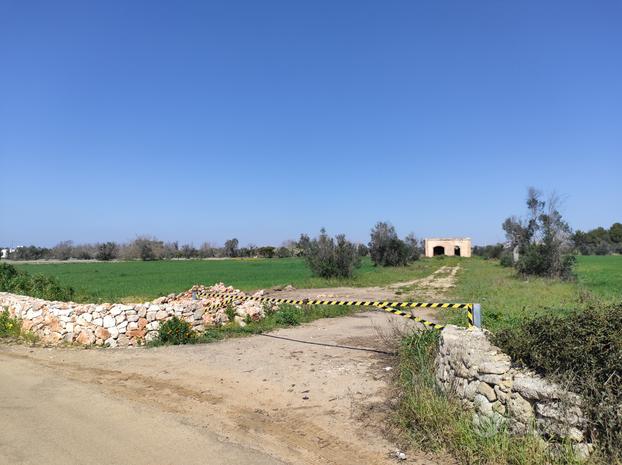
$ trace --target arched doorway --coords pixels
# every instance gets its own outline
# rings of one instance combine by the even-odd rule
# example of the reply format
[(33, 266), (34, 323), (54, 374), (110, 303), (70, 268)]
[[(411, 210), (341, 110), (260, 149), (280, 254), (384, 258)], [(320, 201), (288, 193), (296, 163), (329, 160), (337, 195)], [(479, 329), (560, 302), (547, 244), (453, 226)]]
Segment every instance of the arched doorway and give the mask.
[(433, 255), (435, 256), (444, 255), (445, 253), (445, 248), (442, 246), (435, 246), (433, 249)]
[(455, 246), (454, 249), (454, 254), (455, 256), (459, 256), (461, 255), (461, 251), (459, 246)]

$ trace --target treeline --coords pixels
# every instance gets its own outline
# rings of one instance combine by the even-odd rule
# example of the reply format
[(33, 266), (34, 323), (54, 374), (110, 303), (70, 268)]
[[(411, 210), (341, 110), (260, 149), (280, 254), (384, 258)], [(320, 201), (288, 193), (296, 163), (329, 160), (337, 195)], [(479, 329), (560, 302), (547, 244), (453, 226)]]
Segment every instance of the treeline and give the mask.
[(64, 241), (51, 248), (33, 246), (19, 247), (9, 254), (7, 258), (13, 260), (67, 260), (71, 259), (80, 260), (141, 260), (145, 261), (179, 259), (222, 258), (251, 258), (255, 257), (268, 258), (284, 258), (302, 255), (302, 251), (294, 241), (290, 241), (279, 247), (271, 246), (265, 246), (259, 247), (252, 245), (240, 247), (237, 239), (231, 239), (225, 242), (224, 246), (218, 247), (206, 242), (198, 248), (189, 243), (181, 245), (177, 242), (164, 242), (152, 237), (142, 236), (128, 243), (109, 242), (92, 244), (75, 244), (71, 241)]
[(607, 255), (613, 253), (622, 254), (622, 223), (616, 222), (608, 229), (601, 227), (596, 228), (586, 232), (578, 230), (572, 235), (572, 238), (576, 252), (585, 255)]
[[(587, 255), (597, 255), (622, 254), (622, 223), (616, 222), (609, 228), (599, 227), (586, 232), (578, 230), (571, 234), (569, 238), (569, 244), (572, 252), (576, 254)], [(497, 244), (481, 246), (474, 246), (472, 250), (473, 255), (479, 256), (488, 259), (500, 259), (507, 262), (511, 260), (511, 252), (509, 243), (497, 243)]]

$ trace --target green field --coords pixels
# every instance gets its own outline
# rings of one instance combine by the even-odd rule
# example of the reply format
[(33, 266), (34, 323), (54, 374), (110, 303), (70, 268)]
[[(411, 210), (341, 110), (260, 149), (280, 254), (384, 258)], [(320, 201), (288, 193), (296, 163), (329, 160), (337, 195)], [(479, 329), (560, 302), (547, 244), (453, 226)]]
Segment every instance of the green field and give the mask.
[(62, 284), (73, 287), (76, 291), (76, 300), (101, 302), (149, 300), (173, 292), (177, 293), (188, 289), (195, 284), (211, 285), (220, 281), (246, 291), (290, 284), (298, 288), (346, 286), (362, 287), (380, 285), (416, 279), (428, 275), (443, 265), (453, 263), (452, 259), (422, 259), (406, 267), (390, 268), (375, 268), (369, 259), (365, 259), (353, 279), (342, 280), (313, 278), (303, 259), (297, 258), (283, 259), (192, 260), (141, 262), (137, 261), (126, 262), (46, 263), (19, 264), (15, 266), (32, 274), (40, 273), (57, 277)]
[(450, 301), (481, 302), (485, 326), (492, 330), (514, 325), (519, 319), (544, 312), (563, 313), (590, 304), (600, 305), (622, 300), (622, 256), (579, 256), (575, 267), (576, 281), (566, 282), (537, 277), (523, 278), (517, 277), (513, 269), (500, 266), (497, 261), (476, 259), (464, 260), (461, 264), (464, 270), (458, 275), (457, 286), (450, 292)]
[(580, 286), (607, 300), (615, 300), (620, 301), (622, 293), (622, 256), (586, 256), (578, 258), (577, 270), (578, 280)]
[[(577, 281), (563, 282), (541, 278), (518, 278), (513, 269), (501, 267), (497, 261), (488, 261), (477, 258), (467, 259), (449, 258), (423, 259), (403, 268), (375, 268), (367, 258), (354, 278), (347, 280), (329, 280), (312, 277), (303, 259), (196, 260), (143, 262), (114, 262), (23, 264), (16, 266), (32, 273), (41, 273), (57, 277), (61, 283), (74, 287), (77, 301), (137, 301), (148, 300), (173, 292), (181, 292), (196, 284), (210, 285), (219, 282), (248, 290), (291, 284), (296, 287), (374, 286), (416, 279), (430, 274), (441, 266), (459, 264), (462, 269), (458, 275), (456, 287), (449, 291), (448, 300), (462, 302), (478, 302), (482, 304), (485, 326), (492, 330), (513, 325), (521, 318), (543, 312), (566, 312), (597, 299), (607, 302), (622, 300), (622, 256), (578, 256), (576, 267)], [(416, 288), (409, 291), (407, 287), (401, 298), (418, 300)]]

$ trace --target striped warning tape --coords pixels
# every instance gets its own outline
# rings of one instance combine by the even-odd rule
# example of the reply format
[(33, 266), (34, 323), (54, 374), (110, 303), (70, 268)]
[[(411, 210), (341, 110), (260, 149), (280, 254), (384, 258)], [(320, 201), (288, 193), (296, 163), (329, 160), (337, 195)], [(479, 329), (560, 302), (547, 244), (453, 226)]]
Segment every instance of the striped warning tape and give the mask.
[(324, 305), (376, 307), (390, 313), (414, 320), (428, 327), (436, 329), (441, 329), (445, 326), (432, 322), (430, 322), (414, 315), (410, 312), (405, 312), (400, 309), (425, 308), (467, 309), (468, 327), (473, 326), (473, 304), (467, 303), (442, 303), (408, 302), (372, 301), (353, 301), (331, 300), (303, 299), (287, 299), (267, 297), (242, 296), (234, 294), (222, 292), (223, 293), (198, 293), (198, 297), (214, 297), (219, 298), (225, 303), (236, 301), (247, 301), (251, 300), (269, 303), (282, 304), (307, 305)]
[(391, 307), (378, 306), (378, 308), (387, 312), (407, 318), (422, 324), (429, 328), (442, 330), (445, 326), (434, 322), (431, 322), (420, 317), (416, 316), (409, 312), (405, 312)]
[(351, 306), (367, 306), (380, 307), (403, 308), (434, 308), (457, 309), (471, 309), (473, 304), (469, 303), (440, 303), (418, 302), (402, 302), (380, 301), (359, 301), (337, 300), (296, 299), (286, 299), (266, 297), (241, 296), (234, 294), (223, 292), (221, 293), (199, 293), (198, 295), (202, 297), (213, 297), (230, 298), (236, 300), (253, 300), (271, 303), (281, 303), (305, 305), (328, 305)]

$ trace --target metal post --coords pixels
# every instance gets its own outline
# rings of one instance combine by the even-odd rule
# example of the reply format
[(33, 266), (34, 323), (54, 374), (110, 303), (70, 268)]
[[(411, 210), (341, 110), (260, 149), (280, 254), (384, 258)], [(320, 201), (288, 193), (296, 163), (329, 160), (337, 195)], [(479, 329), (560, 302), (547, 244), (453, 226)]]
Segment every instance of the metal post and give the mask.
[(480, 328), (482, 327), (481, 322), (481, 305), (478, 303), (474, 303), (473, 308), (474, 326)]

